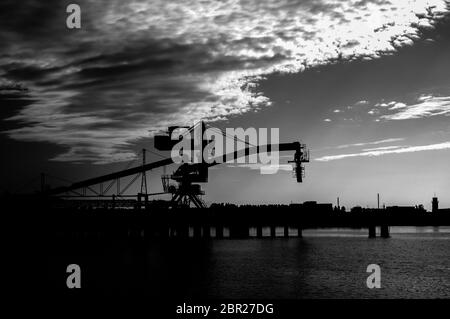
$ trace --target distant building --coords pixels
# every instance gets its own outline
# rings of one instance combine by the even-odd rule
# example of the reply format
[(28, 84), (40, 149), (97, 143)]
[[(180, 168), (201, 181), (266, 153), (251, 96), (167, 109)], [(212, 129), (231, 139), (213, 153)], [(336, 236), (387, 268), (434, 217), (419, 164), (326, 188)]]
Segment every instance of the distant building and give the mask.
[(289, 207), (292, 207), (309, 211), (319, 212), (328, 213), (333, 212), (333, 205), (330, 203), (318, 203), (315, 201), (306, 201), (302, 204), (291, 203)]
[(433, 197), (432, 200), (432, 213), (438, 213), (439, 209), (439, 202), (437, 197)]
[(403, 214), (416, 213), (421, 212), (416, 206), (390, 206), (386, 207), (386, 213)]
[(363, 210), (361, 206), (356, 206), (352, 208), (351, 209), (351, 213), (362, 213)]
[(317, 202), (315, 201), (306, 201), (302, 204), (304, 208), (316, 208), (317, 204)]
[(331, 212), (333, 209), (333, 204), (329, 203), (320, 203), (318, 204), (317, 205), (318, 209), (322, 211), (324, 211)]

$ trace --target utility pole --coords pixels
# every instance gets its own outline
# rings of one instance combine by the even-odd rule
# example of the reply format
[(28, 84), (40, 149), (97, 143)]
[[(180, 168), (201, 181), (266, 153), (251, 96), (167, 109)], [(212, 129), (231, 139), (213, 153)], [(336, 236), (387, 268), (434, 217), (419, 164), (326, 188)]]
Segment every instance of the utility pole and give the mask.
[(377, 197), (377, 207), (379, 211), (380, 208), (380, 195), (378, 192)]

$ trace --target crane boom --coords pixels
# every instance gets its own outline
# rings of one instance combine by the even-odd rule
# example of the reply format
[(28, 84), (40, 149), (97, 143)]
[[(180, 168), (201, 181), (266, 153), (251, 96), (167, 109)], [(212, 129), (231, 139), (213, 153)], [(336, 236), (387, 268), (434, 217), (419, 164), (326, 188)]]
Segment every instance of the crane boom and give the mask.
[[(55, 195), (64, 193), (87, 187), (105, 182), (140, 173), (157, 168), (169, 165), (175, 163), (171, 157), (158, 161), (139, 166), (116, 172), (97, 177), (74, 183), (68, 186), (59, 187), (46, 191), (45, 194), (50, 195)], [(297, 181), (301, 182), (301, 162), (307, 162), (307, 158), (302, 151), (302, 144), (297, 142), (272, 144), (260, 146), (251, 146), (235, 152), (225, 154), (217, 158), (216, 161), (207, 165), (209, 167), (224, 163), (228, 160), (246, 156), (250, 153), (268, 152), (272, 149), (278, 148), (278, 151), (296, 151), (294, 161), (297, 165), (296, 169), (297, 177)]]
[(215, 162), (208, 164), (209, 167), (217, 165), (233, 159), (233, 160), (244, 156), (248, 156), (250, 153), (257, 154), (264, 152), (269, 152), (273, 149), (279, 148), (278, 149), (279, 152), (286, 151), (299, 151), (300, 153), (301, 148), (301, 144), (298, 142), (294, 142), (290, 143), (271, 144), (254, 146), (250, 146), (243, 149), (231, 153), (227, 153), (223, 155), (216, 158)]
[(56, 188), (48, 190), (46, 194), (50, 195), (54, 195), (59, 194), (94, 185), (109, 181), (120, 178), (129, 176), (160, 167), (172, 164), (173, 160), (171, 158), (167, 158), (162, 160), (131, 168), (101, 176), (97, 177), (74, 183), (70, 185)]

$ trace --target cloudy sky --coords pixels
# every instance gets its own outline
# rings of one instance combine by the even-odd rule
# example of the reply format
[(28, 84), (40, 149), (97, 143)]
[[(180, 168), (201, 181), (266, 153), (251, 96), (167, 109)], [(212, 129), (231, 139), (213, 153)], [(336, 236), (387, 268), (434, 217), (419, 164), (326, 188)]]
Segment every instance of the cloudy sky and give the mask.
[[(151, 148), (153, 134), (173, 124), (191, 124), (203, 118), (218, 127), (278, 127), (282, 141), (304, 141), (312, 151), (304, 184), (296, 184), (289, 171), (283, 170), (275, 175), (262, 175), (252, 167), (220, 166), (211, 171), (205, 200), (243, 203), (320, 201), (333, 203), (338, 195), (344, 205), (375, 206), (377, 191), (386, 205), (428, 204), (435, 192), (444, 206), (450, 206), (450, 18), (450, 4), (444, 0), (386, 0), (332, 1), (310, 0), (148, 1), (77, 1), (81, 8), (81, 29), (67, 29), (66, 24), (66, 6), (74, 1), (4, 1), (0, 5), (0, 140), (2, 147), (2, 189), (15, 190), (43, 171), (74, 181), (119, 169), (135, 158), (141, 147)], [(155, 191), (162, 189), (158, 177), (160, 170), (151, 173), (150, 188)]]

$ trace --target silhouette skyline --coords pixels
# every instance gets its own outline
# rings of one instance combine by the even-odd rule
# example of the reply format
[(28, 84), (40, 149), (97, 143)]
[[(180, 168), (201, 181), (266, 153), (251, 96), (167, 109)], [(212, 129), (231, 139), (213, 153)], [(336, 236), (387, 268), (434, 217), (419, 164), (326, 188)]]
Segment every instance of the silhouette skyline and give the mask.
[[(435, 0), (429, 8), (421, 4), (414, 7), (386, 3), (364, 4), (350, 9), (344, 3), (332, 8), (324, 3), (297, 2), (288, 8), (279, 3), (249, 4), (253, 11), (245, 4), (216, 8), (206, 1), (203, 6), (215, 19), (194, 15), (183, 2), (177, 3), (182, 10), (178, 13), (166, 9), (164, 2), (153, 6), (143, 3), (141, 8), (118, 1), (111, 1), (106, 7), (86, 1), (78, 1), (83, 13), (83, 26), (79, 31), (65, 28), (66, 9), (60, 1), (31, 1), (18, 4), (12, 0), (0, 3), (0, 41), (5, 44), (0, 48), (0, 142), (4, 151), (2, 155), (0, 190), (13, 192), (43, 171), (74, 182), (121, 169), (144, 148), (152, 149), (154, 133), (173, 124), (189, 125), (200, 119), (208, 120), (218, 127), (272, 127), (280, 129), (280, 140), (287, 142), (300, 141), (311, 147), (311, 159), (304, 184), (296, 185), (287, 169), (269, 177), (260, 175), (256, 166), (219, 166), (210, 171), (210, 182), (204, 186), (206, 202), (261, 203), (286, 203), (310, 200), (324, 202), (340, 197), (343, 206), (376, 207), (376, 194), (381, 193), (383, 202), (389, 205), (422, 204), (431, 210), (430, 196), (435, 193), (440, 197), (441, 207), (450, 207), (450, 169), (448, 163), (450, 156), (450, 61), (450, 24), (448, 2)], [(148, 172), (149, 189), (153, 192), (161, 190), (160, 171)], [(155, 161), (159, 157), (149, 153), (148, 161)], [(331, 18), (325, 26), (319, 16)], [(277, 12), (286, 17), (277, 22)], [(122, 24), (113, 23), (120, 15)], [(142, 19), (142, 14), (154, 18)]]

